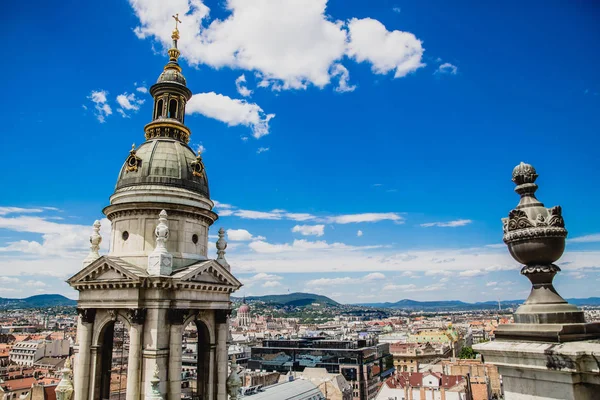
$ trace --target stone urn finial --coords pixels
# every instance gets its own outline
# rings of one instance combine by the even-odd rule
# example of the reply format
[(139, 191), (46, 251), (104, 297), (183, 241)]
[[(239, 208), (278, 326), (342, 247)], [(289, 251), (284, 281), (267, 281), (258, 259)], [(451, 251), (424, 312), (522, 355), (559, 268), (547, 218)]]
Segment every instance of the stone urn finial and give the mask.
[(516, 185), (515, 191), (520, 195), (520, 203), (502, 220), (504, 234), (503, 239), (512, 257), (518, 262), (524, 265), (521, 270), (521, 274), (526, 276), (532, 283), (532, 290), (527, 300), (514, 314), (515, 325), (501, 325), (496, 334), (496, 339), (516, 338), (531, 340), (563, 341), (581, 337), (564, 331), (559, 324), (585, 324), (584, 315), (576, 306), (569, 304), (557, 292), (552, 283), (555, 276), (561, 269), (553, 263), (559, 260), (564, 251), (567, 233), (561, 207), (546, 208), (535, 196), (538, 186), (535, 182), (538, 177), (535, 167), (522, 162), (513, 169), (512, 180)]
[(556, 206), (548, 209), (534, 196), (538, 186), (534, 183), (538, 176), (533, 166), (521, 162), (513, 171), (512, 180), (517, 185), (515, 190), (521, 197), (520, 201), (516, 208), (510, 211), (508, 218), (503, 219), (504, 236), (503, 238), (513, 258), (519, 262), (528, 266), (537, 265), (551, 265), (561, 257), (564, 251), (567, 233), (562, 215), (562, 207)]
[(71, 379), (71, 366), (70, 357), (68, 357), (62, 370), (62, 378), (55, 390), (57, 400), (71, 400), (73, 395), (74, 389), (73, 383)]
[(223, 266), (229, 269), (231, 267), (230, 266), (225, 258), (226, 251), (225, 251), (227, 247), (227, 242), (225, 239), (225, 230), (221, 227), (218, 232), (219, 239), (218, 239), (216, 243), (217, 251), (217, 261)]
[(99, 251), (102, 240), (100, 233), (101, 224), (99, 220), (96, 220), (93, 225), (93, 232), (89, 239), (90, 243), (90, 252), (83, 262), (84, 268), (100, 257)]
[(242, 385), (241, 379), (238, 373), (238, 368), (235, 356), (233, 356), (230, 362), (230, 374), (226, 382), (226, 386), (228, 395), (230, 400), (237, 400), (239, 395), (239, 390)]
[(164, 400), (159, 387), (160, 383), (160, 379), (159, 375), (160, 373), (158, 363), (156, 363), (152, 377), (150, 380), (151, 390), (146, 396), (146, 400)]
[(163, 209), (159, 215), (158, 224), (155, 229), (156, 245), (155, 250), (148, 256), (148, 273), (151, 275), (169, 275), (172, 273), (173, 265), (172, 255), (167, 251), (166, 244), (169, 237), (169, 228), (167, 224), (167, 212)]

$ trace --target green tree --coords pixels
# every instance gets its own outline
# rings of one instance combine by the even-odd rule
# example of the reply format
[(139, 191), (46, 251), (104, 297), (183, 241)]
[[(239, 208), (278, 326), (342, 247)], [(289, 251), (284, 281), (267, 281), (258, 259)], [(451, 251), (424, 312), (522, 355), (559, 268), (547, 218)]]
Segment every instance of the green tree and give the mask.
[(461, 350), (459, 357), (461, 359), (475, 359), (477, 354), (473, 349), (472, 347), (463, 347)]

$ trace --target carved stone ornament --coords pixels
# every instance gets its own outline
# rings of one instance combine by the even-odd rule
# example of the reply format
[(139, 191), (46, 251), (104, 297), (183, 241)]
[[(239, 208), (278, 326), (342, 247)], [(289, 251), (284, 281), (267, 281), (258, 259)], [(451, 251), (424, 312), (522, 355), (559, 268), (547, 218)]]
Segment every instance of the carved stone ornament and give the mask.
[(117, 314), (116, 310), (112, 309), (107, 310), (107, 312), (109, 316), (110, 320), (115, 321), (116, 321), (117, 318)]
[(125, 166), (126, 173), (132, 172), (136, 172), (141, 166), (141, 164), (142, 160), (136, 155), (135, 144), (133, 144), (128, 157), (126, 161)]
[(145, 308), (140, 308), (136, 309), (130, 309), (128, 312), (128, 316), (131, 322), (135, 324), (140, 324), (140, 325), (144, 323), (146, 317), (147, 311)]
[(153, 276), (164, 275), (171, 275), (173, 265), (172, 256), (167, 250), (166, 245), (170, 233), (168, 225), (167, 214), (165, 210), (162, 210), (159, 215), (159, 222), (155, 230), (156, 246), (153, 252), (148, 256), (148, 273)]
[(516, 208), (510, 211), (508, 217), (503, 219), (504, 241), (507, 245), (511, 254), (518, 262), (528, 265), (548, 265), (558, 260), (563, 254), (567, 233), (560, 205), (547, 209), (535, 196), (538, 186), (534, 183), (538, 176), (533, 166), (521, 162), (513, 171), (512, 179), (517, 185), (515, 190), (521, 197), (520, 201)]
[(525, 266), (521, 269), (521, 273), (522, 275), (526, 275), (538, 273), (554, 273), (554, 274), (561, 271), (561, 269), (557, 266), (553, 264), (549, 264), (551, 265), (535, 265)]
[(96, 309), (88, 308), (78, 308), (77, 311), (83, 323), (93, 323), (95, 319), (96, 311)]
[(191, 163), (190, 165), (192, 169), (192, 173), (194, 176), (203, 178), (205, 174), (205, 168), (202, 160), (201, 153), (199, 150), (198, 153), (196, 160)]

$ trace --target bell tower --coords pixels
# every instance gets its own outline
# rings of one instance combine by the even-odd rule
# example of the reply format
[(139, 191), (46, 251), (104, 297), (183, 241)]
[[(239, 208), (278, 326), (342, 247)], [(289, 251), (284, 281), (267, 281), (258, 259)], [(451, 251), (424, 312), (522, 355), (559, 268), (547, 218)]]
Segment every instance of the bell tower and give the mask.
[(195, 394), (202, 400), (227, 400), (228, 348), (228, 325), (231, 308), (230, 295), (242, 285), (232, 274), (225, 258), (226, 241), (221, 237), (218, 244), (219, 258), (208, 259), (208, 229), (218, 218), (209, 195), (208, 180), (201, 154), (196, 154), (189, 146), (191, 131), (185, 124), (185, 106), (192, 96), (178, 62), (179, 18), (175, 15), (176, 25), (172, 35), (173, 45), (168, 51), (169, 60), (157, 81), (150, 89), (154, 104), (151, 120), (144, 128), (145, 140), (139, 147), (124, 151), (124, 159), (110, 203), (103, 211), (111, 224), (110, 252), (101, 256), (98, 251), (101, 242), (99, 221), (94, 222), (90, 252), (83, 262), (83, 269), (67, 281), (79, 292), (76, 358), (74, 369), (74, 400), (101, 400), (111, 398), (116, 389), (128, 400), (154, 399), (181, 400), (182, 358), (184, 328), (191, 323), (197, 331), (196, 353), (198, 374), (195, 382)]

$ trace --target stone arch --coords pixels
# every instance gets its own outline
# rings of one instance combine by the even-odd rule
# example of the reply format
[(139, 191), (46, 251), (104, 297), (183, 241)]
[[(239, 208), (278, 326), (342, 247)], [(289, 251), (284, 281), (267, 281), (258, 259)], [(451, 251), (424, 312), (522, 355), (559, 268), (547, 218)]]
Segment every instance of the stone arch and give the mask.
[[(94, 327), (92, 339), (92, 346), (96, 346), (100, 345), (101, 334), (104, 332), (109, 323), (116, 322), (114, 321), (118, 320), (123, 323), (126, 329), (129, 330), (131, 326), (131, 323), (127, 317), (123, 314), (123, 310), (99, 310), (98, 311), (95, 318)], [(114, 316), (109, 313), (112, 311), (114, 311)]]
[[(210, 338), (210, 333), (207, 324), (200, 319), (190, 319), (183, 329), (183, 336), (182, 343), (185, 350), (182, 356), (182, 370), (186, 372), (186, 377), (188, 385), (185, 385), (188, 396), (194, 399), (208, 399), (210, 395), (211, 379), (215, 379), (211, 372), (211, 353), (214, 357), (214, 346), (211, 345)], [(188, 329), (190, 325), (194, 328)]]
[[(125, 353), (126, 345), (129, 341), (129, 332), (131, 324), (128, 318), (124, 315), (123, 310), (98, 310), (100, 311), (96, 316), (94, 327), (94, 332), (92, 340), (93, 346), (96, 349), (94, 361), (96, 374), (92, 377), (93, 387), (92, 400), (96, 400), (112, 398), (118, 399), (125, 398), (125, 386), (123, 384), (126, 378), (129, 349)], [(113, 396), (115, 379), (119, 382), (116, 393), (118, 397)], [(115, 365), (120, 366), (115, 373)], [(115, 342), (119, 345), (115, 349)]]
[(183, 329), (188, 326), (192, 322), (199, 321), (203, 323), (207, 327), (209, 336), (209, 342), (212, 344), (216, 343), (216, 336), (214, 324), (212, 320), (214, 317), (212, 313), (208, 314), (205, 312), (201, 312), (197, 313), (193, 313), (186, 318), (183, 323), (182, 332), (183, 335)]

